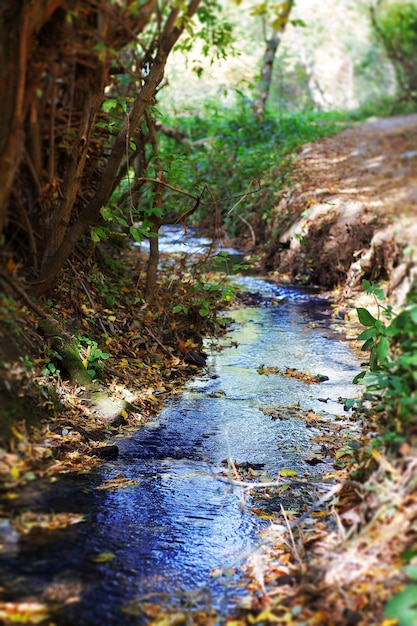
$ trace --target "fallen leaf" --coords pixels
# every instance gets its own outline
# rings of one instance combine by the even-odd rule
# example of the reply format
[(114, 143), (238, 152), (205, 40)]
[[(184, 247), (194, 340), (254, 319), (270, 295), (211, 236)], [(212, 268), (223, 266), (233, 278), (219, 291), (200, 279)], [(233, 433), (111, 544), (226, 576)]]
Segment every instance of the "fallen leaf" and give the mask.
[(96, 555), (96, 556), (92, 558), (92, 561), (98, 563), (104, 563), (112, 561), (116, 556), (114, 553), (110, 552), (103, 552)]

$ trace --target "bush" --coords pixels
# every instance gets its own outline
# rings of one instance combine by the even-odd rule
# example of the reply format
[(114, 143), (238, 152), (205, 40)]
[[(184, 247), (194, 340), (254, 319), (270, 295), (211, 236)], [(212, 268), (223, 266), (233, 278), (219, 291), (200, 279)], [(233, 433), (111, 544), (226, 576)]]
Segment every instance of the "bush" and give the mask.
[(365, 342), (361, 349), (370, 352), (366, 370), (356, 376), (354, 382), (364, 381), (368, 393), (377, 401), (375, 408), (379, 412), (384, 414), (389, 430), (404, 431), (417, 414), (417, 283), (412, 287), (407, 296), (407, 304), (399, 314), (394, 314), (391, 306), (384, 306), (382, 302), (384, 295), (382, 289), (364, 280), (363, 285), (367, 293), (373, 294), (379, 309), (376, 318), (367, 309), (361, 308), (357, 309), (360, 322), (368, 328), (358, 337)]

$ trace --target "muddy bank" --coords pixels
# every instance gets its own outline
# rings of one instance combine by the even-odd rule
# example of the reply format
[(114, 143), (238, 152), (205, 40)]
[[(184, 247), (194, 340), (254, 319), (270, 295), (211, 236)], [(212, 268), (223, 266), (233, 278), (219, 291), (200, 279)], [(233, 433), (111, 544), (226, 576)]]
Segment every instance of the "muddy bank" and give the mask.
[(345, 297), (353, 294), (360, 286), (362, 277), (374, 281), (388, 281), (388, 290), (397, 302), (402, 302), (410, 284), (417, 278), (417, 256), (414, 245), (417, 240), (417, 114), (372, 121), (345, 130), (339, 135), (305, 145), (299, 155), (294, 168), (292, 185), (284, 194), (275, 210), (276, 218), (272, 219), (264, 264), (265, 268), (274, 275), (286, 275), (290, 282), (313, 283), (329, 290), (342, 285)]

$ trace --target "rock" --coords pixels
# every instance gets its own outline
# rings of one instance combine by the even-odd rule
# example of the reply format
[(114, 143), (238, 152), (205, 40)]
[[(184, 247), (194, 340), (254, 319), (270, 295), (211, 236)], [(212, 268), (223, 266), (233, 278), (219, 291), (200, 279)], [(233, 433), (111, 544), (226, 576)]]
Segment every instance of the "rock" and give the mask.
[(205, 367), (206, 364), (207, 356), (205, 353), (198, 351), (190, 351), (185, 354), (184, 358), (184, 362), (185, 362), (196, 367)]
[(119, 449), (117, 445), (107, 445), (109, 446), (95, 448), (94, 451), (95, 455), (103, 459), (112, 459), (117, 458), (117, 457), (119, 453)]

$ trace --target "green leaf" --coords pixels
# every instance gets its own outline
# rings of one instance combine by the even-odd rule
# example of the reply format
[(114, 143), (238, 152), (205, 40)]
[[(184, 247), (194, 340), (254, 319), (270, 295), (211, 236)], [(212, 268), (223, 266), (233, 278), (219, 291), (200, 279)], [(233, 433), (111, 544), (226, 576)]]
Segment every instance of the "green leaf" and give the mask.
[(369, 293), (371, 289), (371, 284), (368, 280), (364, 279), (362, 281), (362, 286), (365, 292)]
[(375, 338), (377, 336), (377, 332), (375, 328), (369, 328), (361, 333), (358, 337), (359, 342), (360, 341), (364, 340), (363, 341), (367, 340), (371, 338)]
[(373, 338), (370, 338), (362, 345), (361, 350), (363, 351), (367, 351), (373, 348), (375, 342), (374, 342)]
[(384, 616), (388, 618), (399, 619), (399, 626), (416, 626), (417, 620), (417, 585), (409, 585), (400, 593), (390, 598), (385, 607)]
[(417, 581), (417, 565), (408, 565), (408, 566), (404, 568), (404, 570), (409, 577), (414, 580)]
[(296, 27), (306, 28), (307, 25), (306, 24), (302, 19), (293, 19), (291, 20), (290, 21), (291, 25), (295, 26)]
[(411, 319), (414, 324), (417, 324), (417, 308), (416, 306), (412, 308), (409, 313)]
[(361, 372), (355, 376), (352, 382), (354, 383), (352, 384), (357, 384), (365, 377), (366, 373), (367, 372), (363, 371)]
[(112, 221), (114, 218), (113, 212), (111, 208), (109, 207), (103, 207), (100, 212), (102, 216), (105, 221)]
[(132, 226), (129, 229), (130, 234), (131, 234), (137, 243), (141, 243), (143, 239), (143, 234), (140, 229)]
[(368, 310), (361, 307), (356, 308), (356, 309), (358, 316), (360, 322), (365, 326), (375, 326), (378, 320), (373, 316), (371, 314)]
[(230, 300), (233, 299), (234, 295), (234, 291), (232, 287), (228, 286), (222, 289), (222, 298), (226, 300)]
[(376, 354), (377, 358), (380, 363), (384, 363), (386, 360), (389, 353), (389, 341), (386, 337), (382, 337), (379, 342), (376, 349)]
[(118, 107), (118, 103), (117, 99), (111, 98), (110, 98), (103, 103), (103, 109), (105, 112), (109, 112), (111, 110)]
[(374, 293), (375, 297), (379, 299), (379, 300), (383, 300), (385, 296), (384, 293), (383, 289), (377, 286), (374, 286), (372, 290), (372, 293)]
[(177, 305), (175, 305), (172, 310), (174, 314), (181, 312), (183, 312), (186, 314), (188, 313), (188, 309), (185, 305), (181, 304)]

